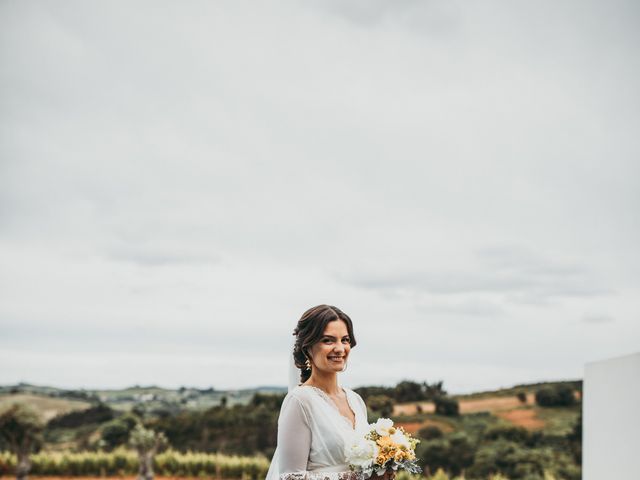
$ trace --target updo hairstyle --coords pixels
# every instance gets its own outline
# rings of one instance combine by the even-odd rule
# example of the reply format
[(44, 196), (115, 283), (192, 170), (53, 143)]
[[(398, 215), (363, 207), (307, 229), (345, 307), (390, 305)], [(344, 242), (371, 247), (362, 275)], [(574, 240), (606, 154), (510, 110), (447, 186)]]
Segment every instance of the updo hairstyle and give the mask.
[(308, 353), (310, 348), (322, 338), (324, 330), (329, 322), (337, 320), (345, 321), (350, 339), (350, 344), (351, 348), (356, 347), (356, 342), (353, 332), (353, 326), (350, 317), (335, 306), (323, 304), (311, 308), (304, 312), (292, 334), (296, 336), (296, 340), (294, 345), (293, 354), (295, 365), (301, 370), (300, 383), (304, 383), (311, 375), (311, 370), (307, 368), (306, 364), (307, 358), (311, 363), (311, 358)]

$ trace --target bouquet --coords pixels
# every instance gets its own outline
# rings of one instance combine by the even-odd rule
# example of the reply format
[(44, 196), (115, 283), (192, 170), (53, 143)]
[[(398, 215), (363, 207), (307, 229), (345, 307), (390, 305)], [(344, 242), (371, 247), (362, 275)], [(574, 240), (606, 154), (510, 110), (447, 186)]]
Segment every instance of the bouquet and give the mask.
[(345, 445), (345, 456), (351, 470), (362, 472), (365, 479), (370, 478), (375, 470), (376, 475), (382, 475), (388, 470), (405, 470), (411, 473), (421, 473), (421, 469), (417, 464), (417, 459), (415, 455), (415, 447), (421, 441), (412, 437), (401, 427), (394, 427), (392, 419), (380, 418), (375, 423), (369, 425), (370, 431), (363, 436), (356, 435), (352, 440)]

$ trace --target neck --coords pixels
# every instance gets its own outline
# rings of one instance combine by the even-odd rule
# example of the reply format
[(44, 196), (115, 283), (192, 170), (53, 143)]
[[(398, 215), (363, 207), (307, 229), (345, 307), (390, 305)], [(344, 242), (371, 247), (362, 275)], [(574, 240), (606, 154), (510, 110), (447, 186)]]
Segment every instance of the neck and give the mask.
[(313, 370), (311, 376), (305, 383), (306, 384), (312, 385), (320, 388), (330, 395), (337, 395), (342, 391), (338, 385), (337, 376), (337, 372), (325, 372)]

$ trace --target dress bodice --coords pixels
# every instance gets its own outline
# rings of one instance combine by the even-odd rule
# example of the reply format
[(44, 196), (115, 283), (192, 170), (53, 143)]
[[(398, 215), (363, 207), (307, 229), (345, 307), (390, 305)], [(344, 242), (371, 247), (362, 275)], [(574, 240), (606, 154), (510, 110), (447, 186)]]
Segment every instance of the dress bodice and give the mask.
[(355, 415), (355, 426), (341, 413), (333, 400), (320, 388), (308, 385), (298, 385), (285, 396), (278, 421), (278, 445), (266, 480), (336, 480), (357, 479), (358, 475), (350, 471), (345, 456), (345, 447), (354, 435), (364, 435), (368, 429), (367, 408), (360, 395), (348, 388), (342, 387), (346, 395), (348, 405)]

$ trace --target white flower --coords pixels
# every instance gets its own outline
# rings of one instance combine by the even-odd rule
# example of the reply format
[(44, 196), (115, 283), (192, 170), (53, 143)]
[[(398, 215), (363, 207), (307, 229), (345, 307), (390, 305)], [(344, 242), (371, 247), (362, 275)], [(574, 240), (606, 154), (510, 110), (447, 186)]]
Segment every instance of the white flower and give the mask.
[(390, 435), (389, 429), (393, 426), (393, 420), (386, 418), (379, 418), (376, 423), (372, 425), (376, 432), (381, 436), (386, 436)]
[(361, 438), (354, 437), (351, 441), (346, 443), (344, 452), (347, 462), (352, 465), (362, 468), (370, 467), (373, 463), (378, 453), (378, 447), (374, 441)]
[(390, 437), (395, 443), (400, 445), (404, 445), (408, 448), (410, 448), (410, 444), (407, 438), (401, 430), (396, 430)]

